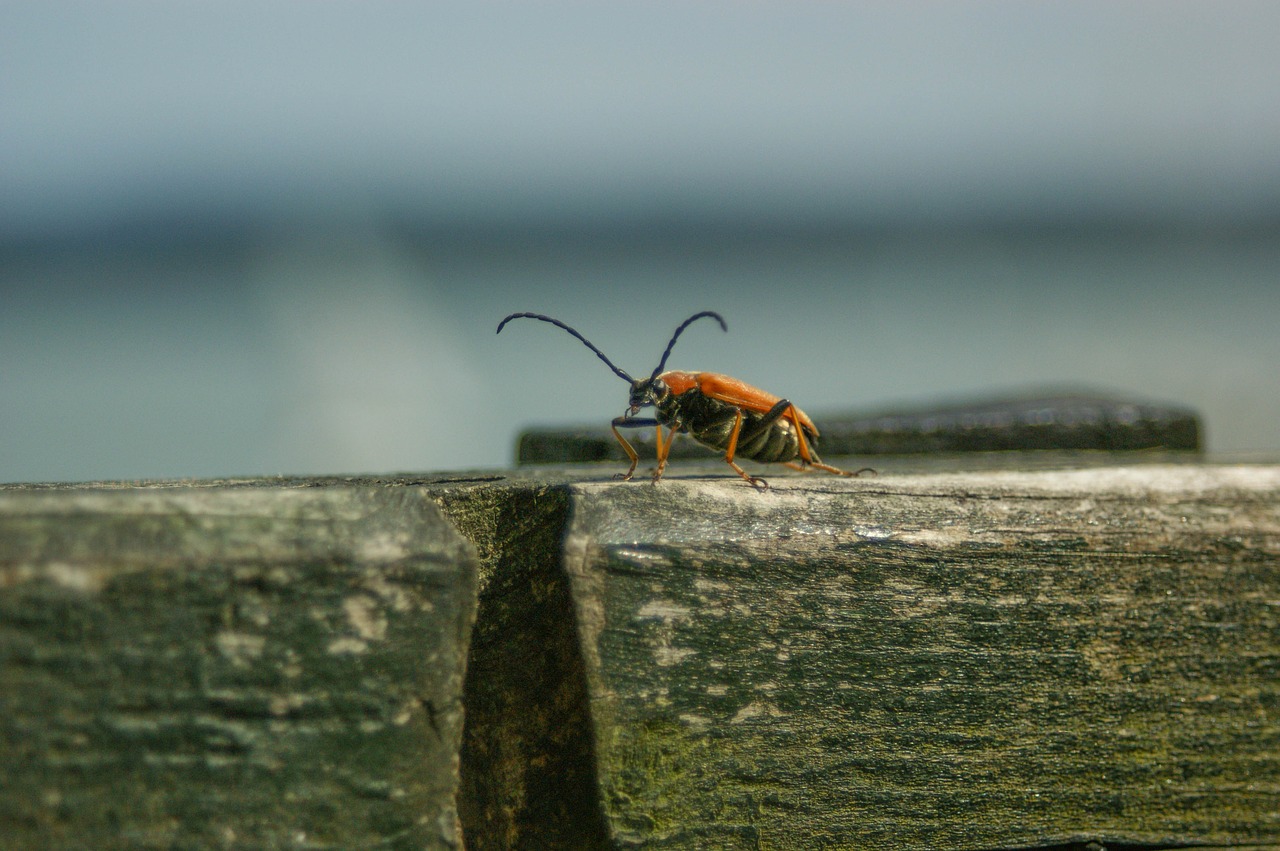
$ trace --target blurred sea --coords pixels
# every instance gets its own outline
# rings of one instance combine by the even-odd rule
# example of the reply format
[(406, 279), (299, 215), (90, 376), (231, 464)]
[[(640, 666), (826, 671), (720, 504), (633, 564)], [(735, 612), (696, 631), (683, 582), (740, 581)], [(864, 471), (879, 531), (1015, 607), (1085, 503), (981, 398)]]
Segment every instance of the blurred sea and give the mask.
[(502, 466), (511, 462), (515, 432), (525, 424), (604, 423), (625, 407), (625, 387), (580, 344), (552, 327), (520, 322), (495, 337), (498, 319), (520, 309), (549, 313), (572, 324), (634, 374), (652, 368), (674, 325), (695, 310), (718, 309), (730, 322), (727, 336), (708, 323), (683, 336), (669, 366), (725, 372), (795, 400), (813, 414), (974, 397), (993, 391), (1078, 386), (1191, 405), (1204, 415), (1209, 452), (1280, 454), (1280, 280), (1280, 242), (1274, 222), (1229, 228), (991, 225), (975, 228), (760, 227), (670, 223), (547, 228), (446, 228), (401, 217), (365, 215), (273, 223), (154, 223), (60, 240), (11, 241), (0, 248), (0, 481), (202, 477), (244, 474), (420, 471)]

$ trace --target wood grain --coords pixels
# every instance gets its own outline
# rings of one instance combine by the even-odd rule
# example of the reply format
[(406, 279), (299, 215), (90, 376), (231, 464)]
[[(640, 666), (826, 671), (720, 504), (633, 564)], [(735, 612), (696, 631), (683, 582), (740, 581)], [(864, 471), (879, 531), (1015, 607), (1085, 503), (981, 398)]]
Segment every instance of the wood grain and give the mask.
[(272, 481), (239, 486), (8, 489), (0, 497), (0, 845), (6, 848), (456, 848), (461, 844), (455, 806), (463, 667), (475, 606), (475, 554), (419, 488), (299, 487)]
[(1075, 841), (1244, 844), (1280, 841), (1280, 472), (1272, 468), (1194, 466), (902, 477), (860, 482), (788, 478), (763, 495), (730, 481), (664, 480), (659, 487), (575, 484), (565, 551), (586, 662), (602, 804), (616, 844), (627, 847), (786, 848), (1009, 848)]
[(934, 472), (950, 463), (885, 460), (874, 479), (771, 474), (772, 489), (760, 494), (717, 464), (686, 464), (660, 483), (611, 481), (612, 467), (444, 475), (0, 488), (0, 819), (5, 847), (175, 848), (457, 847), (486, 848), (683, 848), (1056, 849), (1203, 847), (1263, 850), (1280, 847), (1280, 467), (1193, 463), (1116, 466), (1115, 456), (1061, 457), (1034, 471), (1023, 458), (972, 458), (963, 472)]

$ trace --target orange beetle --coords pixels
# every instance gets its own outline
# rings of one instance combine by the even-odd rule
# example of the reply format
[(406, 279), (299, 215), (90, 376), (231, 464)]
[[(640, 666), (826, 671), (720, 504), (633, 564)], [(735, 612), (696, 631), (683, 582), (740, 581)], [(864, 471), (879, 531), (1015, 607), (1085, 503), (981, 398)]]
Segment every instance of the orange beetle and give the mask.
[[(607, 356), (572, 327), (546, 315), (525, 312), (507, 315), (498, 326), (498, 334), (511, 319), (530, 318), (554, 324), (582, 342), (619, 376), (631, 384), (628, 410), (611, 422), (611, 430), (630, 459), (630, 467), (620, 478), (630, 480), (640, 457), (618, 428), (655, 427), (657, 436), (657, 465), (652, 479), (655, 483), (662, 477), (675, 435), (683, 431), (704, 445), (724, 453), (724, 460), (744, 479), (759, 490), (769, 487), (764, 479), (750, 475), (733, 460), (739, 456), (766, 463), (780, 462), (799, 470), (817, 469), (841, 476), (856, 476), (863, 472), (875, 472), (867, 467), (852, 473), (821, 462), (814, 449), (820, 434), (810, 417), (788, 401), (728, 376), (711, 372), (662, 371), (677, 339), (690, 324), (703, 317), (714, 318), (726, 332), (727, 324), (717, 312), (703, 311), (688, 318), (676, 329), (653, 373), (647, 379), (635, 379), (612, 363)], [(637, 418), (640, 409), (651, 406), (655, 409), (655, 418)], [(670, 431), (664, 439), (663, 426)]]

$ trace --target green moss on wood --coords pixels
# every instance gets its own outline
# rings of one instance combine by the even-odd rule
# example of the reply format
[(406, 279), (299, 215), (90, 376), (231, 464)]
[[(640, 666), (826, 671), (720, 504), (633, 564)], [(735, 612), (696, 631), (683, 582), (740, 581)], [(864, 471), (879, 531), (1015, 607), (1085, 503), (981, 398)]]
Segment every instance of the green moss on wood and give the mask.
[(585, 679), (569, 586), (557, 556), (570, 505), (566, 487), (442, 487), (437, 497), (457, 526), (477, 544), (482, 563), (478, 622), (472, 640), (465, 687), (467, 713), (462, 745), (459, 808), (469, 849), (607, 847), (606, 830), (599, 803), (594, 748)]
[(971, 485), (836, 484), (760, 495), (694, 482), (640, 490), (585, 485), (577, 495), (567, 550), (580, 613), (598, 612), (586, 635), (603, 792), (617, 841), (651, 847), (748, 847), (971, 848), (1027, 846), (1082, 836), (1142, 843), (1265, 841), (1280, 834), (1275, 802), (1280, 799), (1280, 624), (1274, 604), (1280, 585), (1280, 504), (1275, 491), (1085, 492), (1021, 477), (1013, 490), (976, 476)]

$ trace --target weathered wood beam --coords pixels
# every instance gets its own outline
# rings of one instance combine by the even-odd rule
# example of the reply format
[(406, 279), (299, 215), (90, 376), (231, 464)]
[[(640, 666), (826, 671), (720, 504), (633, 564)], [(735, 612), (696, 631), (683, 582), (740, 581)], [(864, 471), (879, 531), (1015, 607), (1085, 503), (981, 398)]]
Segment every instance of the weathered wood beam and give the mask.
[(557, 847), (1086, 849), (1185, 844), (1241, 849), (1280, 848), (1280, 467), (1197, 464), (1071, 466), (1075, 455), (1037, 463), (1058, 469), (985, 469), (977, 456), (963, 472), (926, 472), (940, 463), (884, 459), (878, 478), (771, 475), (772, 490), (758, 494), (719, 463), (675, 465), (661, 484), (613, 482), (614, 465), (495, 473), (119, 486), (0, 486), (0, 820), (10, 847), (453, 847), (460, 815), (467, 848)]
[(0, 496), (0, 845), (6, 848), (453, 848), (461, 846), (455, 804), (464, 661), (475, 608), (476, 556), (421, 489), (336, 485), (306, 489), (266, 481), (244, 486), (6, 489)]
[[(521, 765), (577, 763), (579, 780), (539, 787), (539, 795), (559, 791), (579, 815), (561, 822), (522, 821), (530, 811), (528, 770), (475, 771), (486, 814), (504, 814), (502, 835), (474, 831), (475, 847), (524, 847), (548, 823), (582, 847), (984, 849), (1046, 846), (1280, 843), (1280, 468), (1185, 465), (882, 477), (855, 481), (781, 476), (762, 494), (735, 478), (670, 477), (659, 483), (572, 479), (548, 490), (545, 476), (528, 479), (563, 532), (532, 540), (513, 534), (486, 557), (502, 599), (480, 604), (492, 661), (485, 669), (486, 700), (469, 705), (468, 736), (484, 743), (483, 758), (518, 753)], [(544, 682), (541, 703), (526, 685), (531, 660), (571, 635), (581, 649), (581, 663)], [(475, 512), (461, 522), (465, 531), (498, 540), (535, 513), (530, 509), (485, 531)], [(446, 503), (476, 507), (487, 497), (449, 493)], [(531, 642), (530, 621), (542, 617), (542, 637)]]

